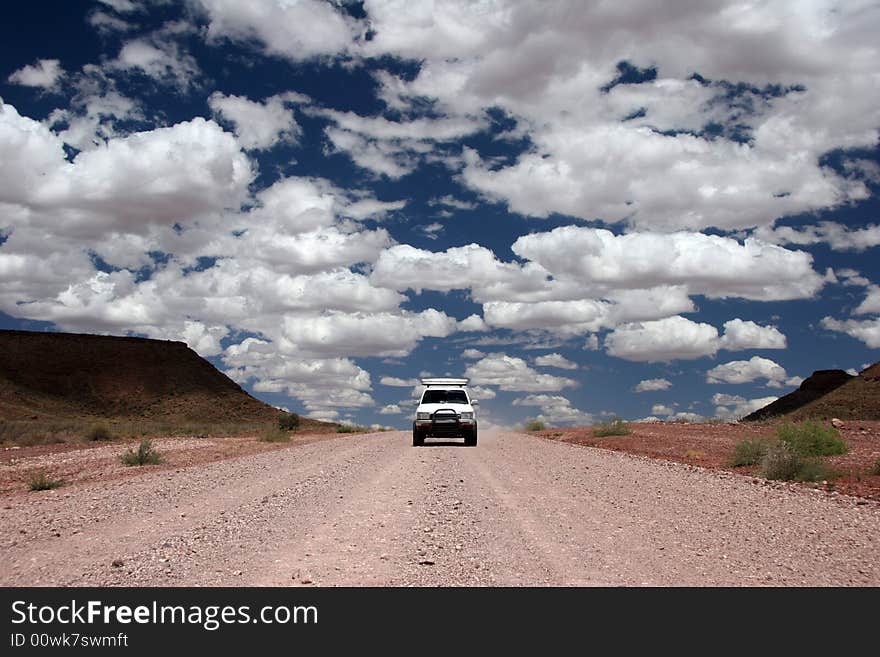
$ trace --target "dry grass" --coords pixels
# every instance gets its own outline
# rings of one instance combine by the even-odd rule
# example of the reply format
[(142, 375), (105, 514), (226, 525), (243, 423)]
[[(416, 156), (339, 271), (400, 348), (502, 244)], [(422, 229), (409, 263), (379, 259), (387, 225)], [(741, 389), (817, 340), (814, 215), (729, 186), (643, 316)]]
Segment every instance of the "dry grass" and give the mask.
[(623, 420), (619, 419), (614, 419), (610, 421), (602, 423), (593, 428), (593, 435), (596, 437), (621, 436), (630, 434), (631, 430)]
[(236, 423), (222, 423), (183, 421), (179, 422), (159, 420), (103, 420), (98, 422), (93, 418), (64, 420), (0, 420), (0, 444), (15, 445), (23, 447), (64, 443), (76, 443), (130, 438), (181, 437), (221, 437), (250, 434), (260, 430), (265, 424), (256, 422)]
[(265, 429), (258, 439), (259, 441), (264, 442), (275, 443), (290, 442), (290, 432), (278, 426), (272, 426)]
[(64, 483), (62, 479), (51, 479), (44, 470), (39, 470), (30, 475), (27, 482), (29, 490), (34, 491), (50, 490), (60, 487)]
[(155, 465), (161, 463), (163, 459), (160, 453), (154, 449), (149, 439), (143, 439), (137, 450), (129, 449), (124, 452), (120, 458), (124, 465), (131, 466)]

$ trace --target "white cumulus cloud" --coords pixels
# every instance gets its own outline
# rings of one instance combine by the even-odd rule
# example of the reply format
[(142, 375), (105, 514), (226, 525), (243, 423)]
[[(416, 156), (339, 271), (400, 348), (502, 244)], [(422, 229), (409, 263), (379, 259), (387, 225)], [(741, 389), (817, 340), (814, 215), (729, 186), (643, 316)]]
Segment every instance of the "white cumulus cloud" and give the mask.
[(27, 65), (15, 71), (8, 76), (8, 82), (24, 86), (46, 89), (50, 89), (54, 87), (59, 80), (65, 73), (58, 59), (40, 59), (31, 65)]
[(235, 133), (243, 147), (247, 149), (268, 149), (282, 141), (294, 141), (301, 135), (301, 130), (294, 117), (292, 110), (285, 106), (284, 98), (280, 96), (273, 96), (262, 102), (256, 102), (242, 96), (226, 95), (221, 92), (215, 92), (208, 98), (208, 103), (214, 113), (220, 115), (234, 125)]
[(608, 354), (628, 360), (647, 362), (665, 362), (679, 359), (688, 360), (714, 355), (719, 347), (718, 329), (708, 324), (695, 322), (679, 316), (660, 320), (623, 325), (606, 335), (604, 344)]
[(635, 387), (633, 391), (639, 393), (653, 391), (659, 391), (669, 389), (672, 385), (672, 383), (666, 379), (660, 378), (654, 379), (647, 379), (640, 381)]
[(706, 379), (708, 383), (719, 383), (738, 384), (749, 383), (761, 379), (766, 379), (768, 387), (780, 387), (784, 384), (792, 385), (794, 382), (789, 383), (789, 377), (784, 368), (770, 359), (755, 356), (748, 360), (731, 361), (714, 367), (707, 372)]
[(542, 356), (535, 357), (535, 365), (543, 367), (552, 367), (562, 369), (573, 370), (578, 369), (578, 365), (557, 353), (553, 353)]
[(852, 337), (861, 341), (871, 349), (876, 349), (880, 348), (880, 319), (854, 320), (856, 319), (838, 320), (831, 317), (824, 317), (821, 321), (821, 326), (828, 330), (842, 332)]
[(588, 425), (593, 423), (592, 415), (572, 406), (570, 400), (563, 396), (542, 394), (533, 394), (522, 398), (518, 398), (513, 401), (513, 406), (535, 406), (540, 408), (540, 414), (534, 419), (551, 425), (572, 424)]
[(474, 384), (499, 386), (501, 390), (532, 392), (557, 391), (570, 387), (574, 387), (578, 384), (571, 379), (540, 373), (528, 366), (525, 360), (501, 353), (493, 353), (466, 367), (465, 376), (470, 378)]

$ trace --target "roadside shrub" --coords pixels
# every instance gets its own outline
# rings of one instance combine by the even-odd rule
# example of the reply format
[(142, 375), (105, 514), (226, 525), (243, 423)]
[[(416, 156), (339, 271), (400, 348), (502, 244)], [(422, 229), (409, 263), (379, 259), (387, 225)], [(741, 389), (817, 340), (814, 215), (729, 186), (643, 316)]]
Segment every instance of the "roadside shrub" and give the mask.
[(273, 443), (290, 442), (290, 437), (289, 432), (279, 427), (274, 426), (267, 428), (259, 438), (259, 441)]
[(336, 429), (336, 433), (347, 434), (352, 433), (356, 433), (365, 432), (366, 428), (360, 426), (354, 425), (339, 425)]
[(780, 441), (769, 446), (761, 462), (761, 473), (765, 478), (773, 480), (809, 482), (826, 480), (836, 475), (819, 457), (805, 455), (792, 448), (788, 442)]
[(825, 426), (818, 422), (812, 421), (807, 421), (800, 424), (780, 426), (777, 430), (777, 434), (780, 440), (788, 444), (791, 449), (804, 456), (825, 456), (843, 454), (847, 452), (847, 445), (840, 437), (838, 430), (833, 427)]
[(538, 420), (532, 420), (527, 422), (525, 426), (526, 431), (531, 432), (541, 431), (545, 429), (546, 425), (542, 422)]
[(50, 479), (46, 472), (41, 470), (31, 474), (28, 480), (28, 486), (29, 490), (34, 491), (48, 490), (57, 488), (64, 484), (62, 479)]
[(880, 475), (880, 459), (877, 459), (874, 464), (870, 472), (870, 474), (875, 475)]
[(300, 417), (297, 413), (283, 412), (279, 415), (278, 424), (279, 428), (286, 431), (296, 431), (300, 425)]
[(160, 453), (154, 449), (150, 439), (143, 439), (137, 450), (129, 449), (120, 456), (122, 463), (128, 466), (134, 466), (153, 465), (161, 463), (163, 459)]
[(602, 437), (622, 435), (627, 435), (631, 433), (631, 431), (628, 426), (623, 420), (617, 418), (610, 421), (602, 423), (593, 428), (593, 435), (596, 437)]
[(729, 462), (732, 467), (755, 465), (759, 464), (766, 454), (772, 442), (766, 439), (757, 438), (743, 440), (735, 445), (733, 456)]
[(785, 442), (778, 442), (769, 447), (761, 460), (761, 475), (767, 479), (789, 481), (794, 480), (804, 463), (804, 457), (796, 452)]
[(88, 429), (85, 436), (88, 441), (108, 441), (113, 439), (113, 435), (108, 427), (103, 424), (95, 424)]
[(804, 459), (803, 464), (796, 477), (795, 480), (801, 482), (814, 482), (831, 480), (839, 476), (839, 473), (830, 468), (822, 459), (815, 457), (808, 457)]

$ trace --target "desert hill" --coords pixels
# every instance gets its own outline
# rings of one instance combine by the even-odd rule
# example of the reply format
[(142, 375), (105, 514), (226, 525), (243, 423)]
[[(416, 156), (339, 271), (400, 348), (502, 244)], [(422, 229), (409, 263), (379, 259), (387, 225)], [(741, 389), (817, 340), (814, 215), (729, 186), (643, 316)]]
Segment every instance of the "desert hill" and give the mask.
[[(147, 422), (215, 424), (273, 422), (279, 413), (276, 409), (252, 397), (237, 384), (181, 342), (166, 341), (132, 337), (119, 337), (78, 334), (0, 330), (0, 419), (15, 421), (58, 421), (100, 419)], [(304, 425), (323, 424), (303, 419)]]
[(876, 363), (855, 376), (841, 370), (818, 370), (805, 380), (798, 389), (743, 418), (743, 421), (759, 421), (781, 416), (794, 420), (839, 418), (845, 420), (880, 420), (880, 363)]

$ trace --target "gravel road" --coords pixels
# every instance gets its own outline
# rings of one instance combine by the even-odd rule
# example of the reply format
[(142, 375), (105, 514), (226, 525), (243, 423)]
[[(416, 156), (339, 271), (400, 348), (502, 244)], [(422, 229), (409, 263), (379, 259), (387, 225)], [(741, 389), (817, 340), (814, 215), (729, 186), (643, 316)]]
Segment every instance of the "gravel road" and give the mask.
[(414, 449), (406, 432), (352, 436), (174, 470), (153, 470), (134, 477), (7, 497), (0, 512), (1, 585), (308, 586), (356, 585), (425, 586), (612, 585), (880, 585), (880, 504), (620, 453), (556, 443), (516, 433), (484, 433), (477, 448), (462, 448), (449, 441)]

